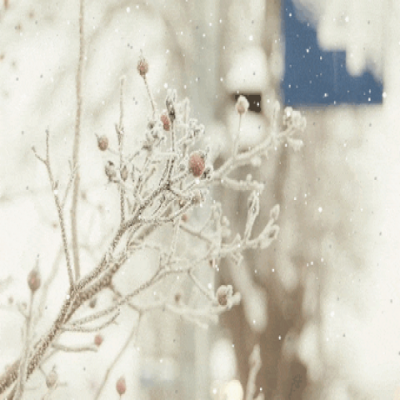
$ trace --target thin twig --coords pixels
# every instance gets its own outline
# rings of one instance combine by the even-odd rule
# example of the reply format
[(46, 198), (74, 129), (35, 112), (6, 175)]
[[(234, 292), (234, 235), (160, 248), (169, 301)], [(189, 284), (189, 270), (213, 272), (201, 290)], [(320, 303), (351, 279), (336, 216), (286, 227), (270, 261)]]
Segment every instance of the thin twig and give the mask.
[[(117, 129), (118, 142), (119, 146), (120, 164), (120, 175), (122, 178), (122, 171), (125, 166), (124, 161), (123, 149), (124, 139), (124, 133), (125, 135), (123, 122), (124, 116), (124, 105), (123, 101), (124, 89), (125, 78), (123, 77), (120, 83), (120, 114), (119, 125)], [(122, 225), (125, 221), (125, 190), (123, 185), (120, 185), (120, 201), (121, 221)]]
[(236, 157), (238, 153), (239, 149), (240, 135), (241, 130), (242, 114), (239, 114), (239, 121), (238, 130), (235, 136), (234, 142), (233, 157)]
[(139, 315), (139, 319), (137, 323), (133, 327), (129, 335), (124, 344), (120, 350), (107, 370), (102, 382), (95, 396), (94, 400), (100, 399), (99, 398), (105, 386), (111, 372), (121, 357), (125, 352), (133, 338), (134, 338), (135, 334), (137, 334), (139, 327), (141, 315)]
[(61, 261), (63, 252), (63, 246), (60, 246), (55, 259), (50, 273), (47, 279), (43, 285), (41, 290), (41, 294), (39, 303), (37, 317), (36, 315), (34, 322), (34, 326), (39, 321), (43, 314), (47, 299), (49, 289), (57, 274), (59, 265)]
[(90, 351), (97, 352), (98, 348), (94, 345), (80, 346), (75, 347), (63, 345), (58, 343), (53, 343), (52, 346), (54, 349), (65, 352), (83, 352)]
[(63, 331), (78, 332), (97, 332), (101, 330), (115, 322), (115, 321), (119, 315), (119, 312), (115, 314), (108, 320), (102, 324), (94, 327), (84, 327), (77, 325), (65, 325), (62, 329)]
[(19, 374), (19, 378), (17, 384), (15, 396), (15, 400), (18, 400), (22, 399), (25, 387), (25, 383), (27, 378), (27, 363), (29, 355), (30, 337), (30, 332), (32, 317), (32, 312), (34, 293), (32, 290), (30, 298), (28, 316), (26, 319), (25, 337), (24, 342), (24, 346), (22, 355), (22, 359), (20, 363)]
[(147, 79), (146, 75), (144, 75), (143, 78), (147, 92), (151, 105), (153, 113), (153, 120), (155, 120), (156, 116), (156, 109), (155, 102), (152, 95)]
[(73, 168), (76, 172), (74, 181), (72, 201), (71, 212), (71, 222), (72, 244), (73, 257), (74, 263), (75, 278), (77, 281), (80, 277), (79, 241), (78, 239), (77, 218), (77, 213), (80, 183), (79, 157), (80, 149), (80, 141), (81, 137), (80, 132), (81, 124), (82, 102), (82, 94), (81, 92), (84, 56), (85, 47), (84, 49), (84, 0), (80, 0), (79, 21), (79, 55), (78, 66), (76, 76), (76, 95), (77, 105), (75, 127), (75, 132), (73, 150), (73, 160), (72, 164)]
[(58, 194), (58, 183), (54, 179), (51, 167), (50, 157), (49, 140), (49, 131), (46, 131), (46, 158), (39, 156), (36, 152), (35, 148), (32, 148), (36, 157), (45, 165), (47, 170), (50, 182), (51, 188), (55, 202), (58, 215), (61, 232), (62, 239), (66, 261), (70, 287), (73, 287), (74, 282), (69, 251), (65, 225), (63, 211), (60, 200)]
[(75, 168), (71, 170), (71, 172), (70, 179), (69, 179), (63, 198), (61, 202), (61, 207), (64, 209), (67, 198), (70, 190), (74, 181), (77, 170), (76, 168)]

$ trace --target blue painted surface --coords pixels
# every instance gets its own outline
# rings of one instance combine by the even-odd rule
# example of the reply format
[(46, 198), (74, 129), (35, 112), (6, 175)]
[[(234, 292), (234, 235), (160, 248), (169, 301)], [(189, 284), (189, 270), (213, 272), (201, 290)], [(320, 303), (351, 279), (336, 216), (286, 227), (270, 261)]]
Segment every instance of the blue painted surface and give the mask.
[(371, 73), (366, 73), (359, 77), (353, 77), (346, 71), (346, 52), (331, 52), (323, 51), (319, 48), (315, 29), (305, 22), (299, 21), (296, 17), (296, 10), (291, 0), (282, 0), (282, 8), (283, 28), (285, 43), (285, 72), (281, 87), (285, 104), (293, 106), (309, 106), (347, 104), (382, 104), (383, 82), (377, 82)]

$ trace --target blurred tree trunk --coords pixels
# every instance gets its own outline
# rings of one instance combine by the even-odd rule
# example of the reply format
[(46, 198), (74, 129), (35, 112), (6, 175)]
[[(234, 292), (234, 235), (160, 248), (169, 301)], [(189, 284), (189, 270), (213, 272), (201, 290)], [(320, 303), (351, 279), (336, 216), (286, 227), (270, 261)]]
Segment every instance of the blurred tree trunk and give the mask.
[[(220, 4), (212, 0), (203, 0), (201, 6), (195, 2), (189, 3), (189, 13), (193, 28), (192, 33), (193, 37), (194, 55), (191, 63), (187, 67), (191, 77), (192, 83), (189, 87), (189, 95), (191, 111), (191, 118), (195, 118), (207, 127), (213, 124), (216, 116), (217, 104), (221, 101), (218, 95), (218, 79), (220, 54), (219, 50), (220, 30)], [(195, 326), (186, 329), (187, 333), (182, 338), (183, 344), (181, 351), (181, 365), (185, 365), (190, 368), (183, 371), (187, 378), (182, 381), (183, 389), (182, 399), (195, 398), (199, 400), (209, 399), (211, 386), (210, 375), (210, 332)], [(212, 270), (203, 268), (197, 276), (206, 286), (214, 280)], [(204, 214), (208, 210), (202, 210)]]
[[(267, 310), (268, 322), (266, 330), (259, 332), (253, 331), (242, 306), (223, 316), (223, 322), (231, 332), (239, 365), (239, 378), (245, 388), (249, 372), (248, 358), (255, 343), (259, 342), (261, 347), (262, 367), (257, 378), (257, 386), (263, 390), (267, 399), (300, 399), (307, 380), (306, 368), (296, 357), (286, 357), (283, 353), (284, 343), (290, 345), (290, 341), (295, 339), (295, 333), (300, 333), (305, 322), (302, 316), (302, 302), (304, 287), (299, 283), (286, 289), (280, 280), (280, 272), (288, 258), (293, 254), (293, 265), (299, 270), (305, 267), (303, 255), (296, 256), (296, 249), (279, 238), (270, 248), (260, 254), (250, 254), (239, 268), (246, 268), (251, 277), (254, 287), (263, 290), (267, 295)], [(292, 151), (285, 148), (262, 165), (260, 176), (254, 177), (266, 182), (266, 189), (262, 197), (262, 209), (259, 217), (264, 221), (268, 219), (270, 208), (277, 203), (281, 205), (281, 215), (278, 220), (282, 232), (288, 231), (290, 235), (301, 237), (302, 225), (292, 219), (298, 211), (302, 219), (302, 210), (287, 213), (293, 206), (293, 198), (288, 197), (287, 188), (293, 185), (290, 166)], [(262, 103), (264, 117), (269, 123), (269, 110), (279, 92), (280, 76), (273, 74), (280, 56), (274, 52), (282, 51), (280, 44), (280, 0), (266, 1), (265, 29), (262, 44), (267, 56), (270, 70), (270, 86), (267, 93), (263, 93), (263, 99), (271, 99), (271, 104)], [(231, 219), (235, 220), (235, 214), (246, 215), (247, 193), (239, 195), (231, 200)], [(222, 268), (222, 278), (225, 283), (233, 280), (230, 274), (235, 273), (233, 269)], [(241, 178), (255, 171), (248, 169), (239, 172)], [(233, 195), (225, 190), (224, 198), (228, 198)], [(245, 221), (235, 221), (240, 225)]]

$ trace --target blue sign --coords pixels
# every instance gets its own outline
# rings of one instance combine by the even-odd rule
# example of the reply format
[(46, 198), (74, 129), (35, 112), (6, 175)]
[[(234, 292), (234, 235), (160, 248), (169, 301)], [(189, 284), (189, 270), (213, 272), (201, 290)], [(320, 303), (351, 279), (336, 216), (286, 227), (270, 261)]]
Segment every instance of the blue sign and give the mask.
[(329, 52), (321, 50), (318, 44), (316, 31), (309, 23), (301, 21), (296, 17), (296, 11), (292, 0), (282, 0), (282, 11), (283, 29), (285, 41), (285, 73), (281, 87), (285, 105), (296, 106), (309, 106), (351, 104), (382, 104), (383, 82), (378, 82), (371, 73), (365, 72), (362, 76), (356, 77), (350, 76), (346, 69), (346, 53), (342, 51)]

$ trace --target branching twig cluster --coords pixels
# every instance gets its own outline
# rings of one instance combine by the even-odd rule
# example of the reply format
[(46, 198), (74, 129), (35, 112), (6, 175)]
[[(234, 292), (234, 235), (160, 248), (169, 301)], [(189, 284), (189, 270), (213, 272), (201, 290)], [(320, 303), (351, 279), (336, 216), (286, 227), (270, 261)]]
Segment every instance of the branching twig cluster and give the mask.
[[(205, 133), (205, 128), (189, 115), (188, 100), (178, 101), (175, 91), (168, 92), (164, 111), (159, 112), (152, 96), (147, 77), (149, 65), (142, 55), (137, 70), (143, 78), (151, 106), (151, 115), (139, 147), (128, 155), (124, 148), (124, 137), (129, 133), (124, 124), (123, 78), (121, 82), (119, 123), (115, 127), (117, 135), (117, 148), (113, 149), (107, 136), (98, 137), (98, 147), (106, 156), (105, 173), (110, 184), (115, 186), (120, 198), (119, 223), (115, 228), (115, 233), (98, 264), (80, 278), (79, 257), (75, 233), (69, 241), (64, 217), (65, 205), (69, 190), (73, 186), (72, 216), (76, 225), (76, 193), (79, 189), (77, 155), (72, 161), (71, 176), (61, 197), (59, 184), (53, 174), (50, 153), (50, 133), (46, 132), (46, 156), (42, 157), (34, 150), (36, 156), (46, 168), (58, 215), (68, 279), (68, 292), (59, 313), (46, 333), (34, 343), (31, 333), (43, 310), (43, 300), (38, 308), (38, 314), (32, 319), (33, 295), (40, 285), (32, 292), (26, 323), (24, 348), (19, 359), (0, 377), (0, 394), (10, 389), (9, 399), (22, 399), (25, 384), (29, 377), (57, 352), (96, 351), (102, 340), (77, 346), (62, 343), (63, 332), (99, 332), (116, 322), (123, 305), (133, 309), (139, 316), (156, 309), (162, 309), (204, 327), (217, 320), (218, 316), (240, 302), (240, 294), (233, 292), (232, 286), (221, 286), (215, 293), (196, 276), (198, 269), (211, 267), (217, 270), (221, 259), (228, 258), (239, 267), (244, 249), (266, 249), (278, 235), (279, 229), (276, 223), (279, 216), (279, 205), (271, 210), (269, 220), (260, 234), (254, 236), (253, 227), (260, 211), (260, 195), (265, 187), (249, 175), (245, 181), (231, 178), (233, 172), (242, 166), (251, 164), (255, 157), (267, 157), (270, 151), (285, 142), (297, 150), (302, 143), (292, 135), (305, 129), (305, 119), (297, 112), (287, 108), (284, 117), (284, 131), (278, 131), (278, 107), (270, 135), (255, 147), (241, 152), (239, 147), (240, 131), (249, 104), (243, 97), (239, 97), (237, 105), (239, 128), (232, 155), (215, 171), (207, 158), (210, 149), (198, 149), (198, 143)], [(212, 187), (219, 185), (238, 191), (249, 191), (247, 219), (244, 232), (233, 235), (229, 228), (229, 222), (220, 203), (213, 202), (208, 216), (200, 226), (191, 215), (196, 208), (208, 203)], [(206, 301), (206, 305), (195, 309), (179, 291), (172, 300), (167, 296), (150, 303), (141, 303), (139, 295), (166, 280), (172, 275), (182, 276), (181, 282), (190, 281)], [(131, 257), (144, 249), (157, 253), (158, 263), (150, 277), (128, 293), (123, 293), (114, 279), (123, 268), (139, 268), (130, 261)], [(114, 300), (105, 308), (94, 312), (96, 295), (104, 291), (112, 291)], [(107, 371), (103, 383), (99, 382), (98, 399), (114, 365), (135, 334), (134, 327), (125, 344)], [(51, 370), (52, 378), (47, 386), (49, 392), (55, 391), (57, 378)], [(54, 275), (52, 274), (42, 289), (44, 300)], [(156, 239), (159, 232), (168, 233), (169, 239), (162, 242)], [(120, 381), (117, 390), (123, 392), (125, 381)], [(180, 246), (184, 242), (195, 243), (195, 246)], [(75, 138), (79, 143), (79, 121)], [(80, 88), (81, 65), (77, 77)], [(80, 89), (77, 94), (80, 108), (81, 97)]]

